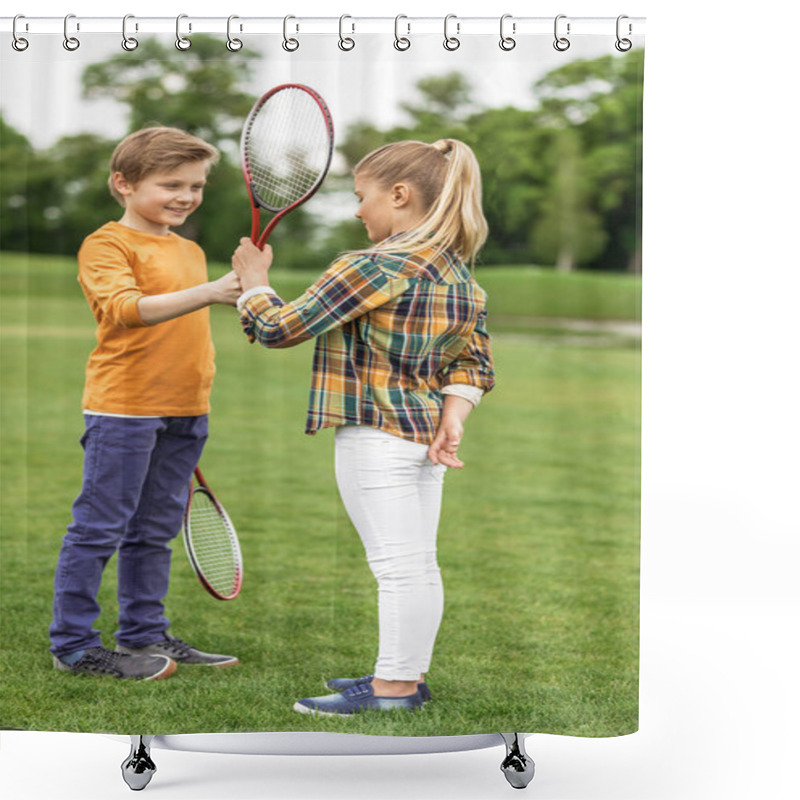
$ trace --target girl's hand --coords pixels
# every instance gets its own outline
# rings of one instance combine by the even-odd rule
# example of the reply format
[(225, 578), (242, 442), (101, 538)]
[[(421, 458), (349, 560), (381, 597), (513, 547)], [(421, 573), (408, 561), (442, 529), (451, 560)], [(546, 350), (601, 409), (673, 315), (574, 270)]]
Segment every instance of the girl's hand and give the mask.
[(464, 423), (473, 408), (473, 404), (464, 398), (451, 394), (446, 394), (444, 397), (439, 425), (433, 441), (428, 450), (428, 458), (434, 464), (439, 464), (458, 469), (463, 468), (464, 464), (457, 456), (457, 451), (463, 437)]
[(440, 424), (434, 439), (428, 450), (428, 457), (433, 464), (439, 464), (458, 469), (463, 468), (464, 464), (457, 456), (457, 451), (463, 435), (463, 426), (460, 420), (456, 418), (447, 419), (443, 418)]
[(263, 250), (259, 250), (249, 238), (243, 237), (232, 258), (233, 269), (239, 278), (243, 292), (256, 286), (269, 286), (269, 270), (272, 264), (273, 256), (271, 245), (265, 245)]

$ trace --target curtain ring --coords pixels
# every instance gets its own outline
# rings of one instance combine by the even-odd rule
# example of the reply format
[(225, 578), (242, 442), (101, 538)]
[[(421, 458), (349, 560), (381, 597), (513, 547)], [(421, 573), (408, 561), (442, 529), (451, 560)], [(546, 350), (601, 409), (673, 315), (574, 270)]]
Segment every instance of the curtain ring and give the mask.
[[(181, 34), (180, 25), (182, 19), (188, 18), (188, 14), (179, 14), (176, 19), (176, 40), (175, 45), (178, 50), (183, 51), (188, 50), (191, 46), (191, 41)], [(191, 23), (189, 23), (189, 32), (191, 32)]]
[[(555, 17), (554, 28), (554, 35), (555, 39), (554, 44), (554, 48), (559, 51), (563, 52), (569, 49), (571, 42), (565, 37), (560, 37), (558, 29), (559, 25), (559, 20), (568, 18), (564, 14), (560, 14)], [(570, 34), (570, 24), (568, 21), (566, 28), (566, 33)]]
[[(399, 51), (404, 51), (409, 49), (411, 45), (411, 42), (409, 38), (399, 36), (399, 21), (402, 19), (407, 19), (406, 15), (402, 14), (397, 16), (396, 15), (394, 26), (394, 47)], [(407, 23), (407, 32), (410, 33), (410, 24)]]
[[(69, 35), (68, 26), (69, 20), (75, 18), (76, 14), (67, 14), (64, 19), (64, 36), (63, 47), (69, 51), (74, 51), (78, 49), (80, 45), (80, 41), (78, 38)], [(76, 25), (76, 31), (79, 31), (79, 22)]]
[[(448, 28), (449, 20), (456, 19), (456, 14), (448, 14), (444, 20), (444, 36), (443, 47), (449, 51), (456, 51), (460, 46), (460, 40), (455, 36), (448, 36)], [(456, 33), (460, 33), (460, 23), (456, 22)]]
[[(284, 17), (283, 26), (283, 37), (282, 48), (288, 52), (295, 52), (299, 47), (299, 42), (296, 38), (288, 37), (288, 21), (297, 18), (291, 14)], [(297, 26), (295, 30), (299, 30), (299, 26)]]
[[(122, 48), (127, 51), (132, 51), (136, 49), (139, 43), (136, 38), (128, 36), (127, 25), (129, 19), (135, 19), (134, 15), (128, 14), (123, 17), (122, 30)], [(138, 30), (138, 24), (136, 24), (134, 29)]]
[[(353, 49), (355, 45), (355, 41), (350, 37), (343, 37), (343, 21), (346, 19), (352, 19), (351, 15), (345, 14), (339, 18), (339, 38), (338, 45), (341, 50), (345, 51), (349, 51)], [(351, 23), (352, 27), (352, 33), (355, 29), (354, 23)]]
[[(516, 42), (514, 38), (506, 36), (504, 31), (505, 21), (512, 18), (512, 14), (503, 14), (500, 20), (500, 38), (499, 47), (505, 51), (510, 51), (514, 49), (516, 45)], [(516, 33), (516, 24), (512, 22), (512, 33)]]
[(236, 52), (242, 49), (243, 43), (240, 39), (232, 37), (231, 32), (231, 24), (234, 19), (239, 19), (238, 15), (232, 15), (228, 17), (226, 30), (227, 38), (226, 46), (229, 51)]
[[(12, 46), (16, 51), (21, 52), (27, 49), (29, 45), (29, 41), (25, 38), (19, 36), (17, 30), (17, 24), (19, 19), (25, 19), (24, 15), (19, 14), (14, 16), (12, 26)], [(26, 24), (26, 31), (27, 29), (27, 22)]]
[[(626, 52), (631, 49), (632, 43), (630, 39), (621, 37), (620, 33), (621, 29), (621, 20), (630, 18), (626, 15), (621, 15), (617, 18), (616, 25), (616, 39), (615, 46), (618, 51), (622, 52)], [(628, 27), (629, 36), (631, 32), (631, 26), (629, 22)]]

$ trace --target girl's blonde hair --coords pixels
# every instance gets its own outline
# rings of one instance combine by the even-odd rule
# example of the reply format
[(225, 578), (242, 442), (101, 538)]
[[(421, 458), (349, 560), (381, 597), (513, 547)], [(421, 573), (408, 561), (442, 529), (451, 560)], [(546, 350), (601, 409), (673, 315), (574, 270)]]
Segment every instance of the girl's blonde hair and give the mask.
[(124, 207), (124, 199), (116, 189), (113, 182), (114, 174), (119, 171), (131, 184), (136, 185), (150, 174), (170, 171), (190, 162), (207, 161), (210, 167), (219, 162), (220, 156), (218, 149), (201, 139), (180, 129), (164, 126), (156, 126), (138, 130), (124, 138), (116, 147), (110, 159), (108, 185), (111, 194)]
[(411, 252), (431, 248), (440, 251), (449, 248), (455, 250), (466, 262), (473, 263), (487, 237), (488, 227), (482, 208), (482, 185), (479, 165), (471, 148), (463, 142), (453, 139), (441, 139), (431, 144), (410, 140), (390, 143), (368, 154), (355, 167), (353, 172), (374, 180), (385, 190), (398, 183), (408, 183), (420, 194), (425, 214), (417, 227), (381, 243), (371, 249), (385, 252), (402, 250)]

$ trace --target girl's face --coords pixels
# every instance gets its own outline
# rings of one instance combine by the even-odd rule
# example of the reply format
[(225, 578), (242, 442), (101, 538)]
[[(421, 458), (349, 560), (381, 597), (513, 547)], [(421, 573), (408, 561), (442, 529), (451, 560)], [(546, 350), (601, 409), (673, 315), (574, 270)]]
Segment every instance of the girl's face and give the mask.
[(134, 185), (129, 183), (118, 173), (115, 177), (115, 186), (125, 199), (125, 212), (122, 219), (122, 223), (138, 230), (159, 235), (166, 235), (171, 227), (182, 225), (191, 213), (198, 208), (202, 201), (208, 168), (207, 161), (187, 163), (167, 172), (150, 174)]
[(354, 191), (358, 200), (358, 209), (355, 215), (364, 224), (369, 240), (376, 243), (395, 233), (396, 211), (396, 204), (393, 189), (384, 189), (375, 181), (367, 176), (356, 174), (354, 178)]

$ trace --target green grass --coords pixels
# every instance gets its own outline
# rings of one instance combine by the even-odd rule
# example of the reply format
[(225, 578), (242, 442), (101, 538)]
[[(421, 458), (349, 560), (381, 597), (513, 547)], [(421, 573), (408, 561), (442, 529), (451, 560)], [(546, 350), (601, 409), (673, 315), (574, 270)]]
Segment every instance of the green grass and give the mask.
[[(0, 477), (0, 610), (4, 646), (0, 652), (3, 699), (0, 727), (47, 730), (134, 732), (321, 730), (421, 736), (520, 730), (591, 736), (625, 734), (637, 728), (638, 625), (639, 349), (630, 338), (552, 336), (536, 319), (562, 316), (583, 304), (585, 319), (635, 319), (638, 305), (638, 280), (605, 276), (560, 276), (532, 270), (486, 269), (479, 275), (503, 324), (494, 340), (499, 384), (470, 420), (462, 451), (467, 467), (447, 475), (440, 539), (440, 562), (445, 582), (446, 610), (429, 679), (435, 701), (418, 714), (367, 714), (348, 720), (310, 718), (290, 710), (296, 698), (324, 693), (323, 677), (364, 674), (374, 662), (376, 643), (375, 590), (359, 542), (341, 507), (332, 475), (332, 434), (302, 435), (312, 345), (272, 353), (245, 343), (231, 308), (212, 311), (218, 370), (213, 396), (212, 433), (202, 464), (237, 522), (246, 561), (244, 591), (236, 601), (222, 604), (203, 593), (178, 542), (167, 609), (175, 634), (203, 646), (239, 655), (241, 666), (217, 672), (182, 668), (168, 681), (147, 684), (77, 677), (53, 671), (47, 650), (54, 564), (81, 476), (81, 395), (84, 362), (93, 345), (93, 325), (69, 260), (3, 255), (0, 264), (0, 367), (2, 371)], [(115, 569), (111, 563), (102, 587), (100, 627), (109, 646), (115, 626)], [(276, 284), (288, 295), (303, 288), (309, 276), (276, 276)]]

